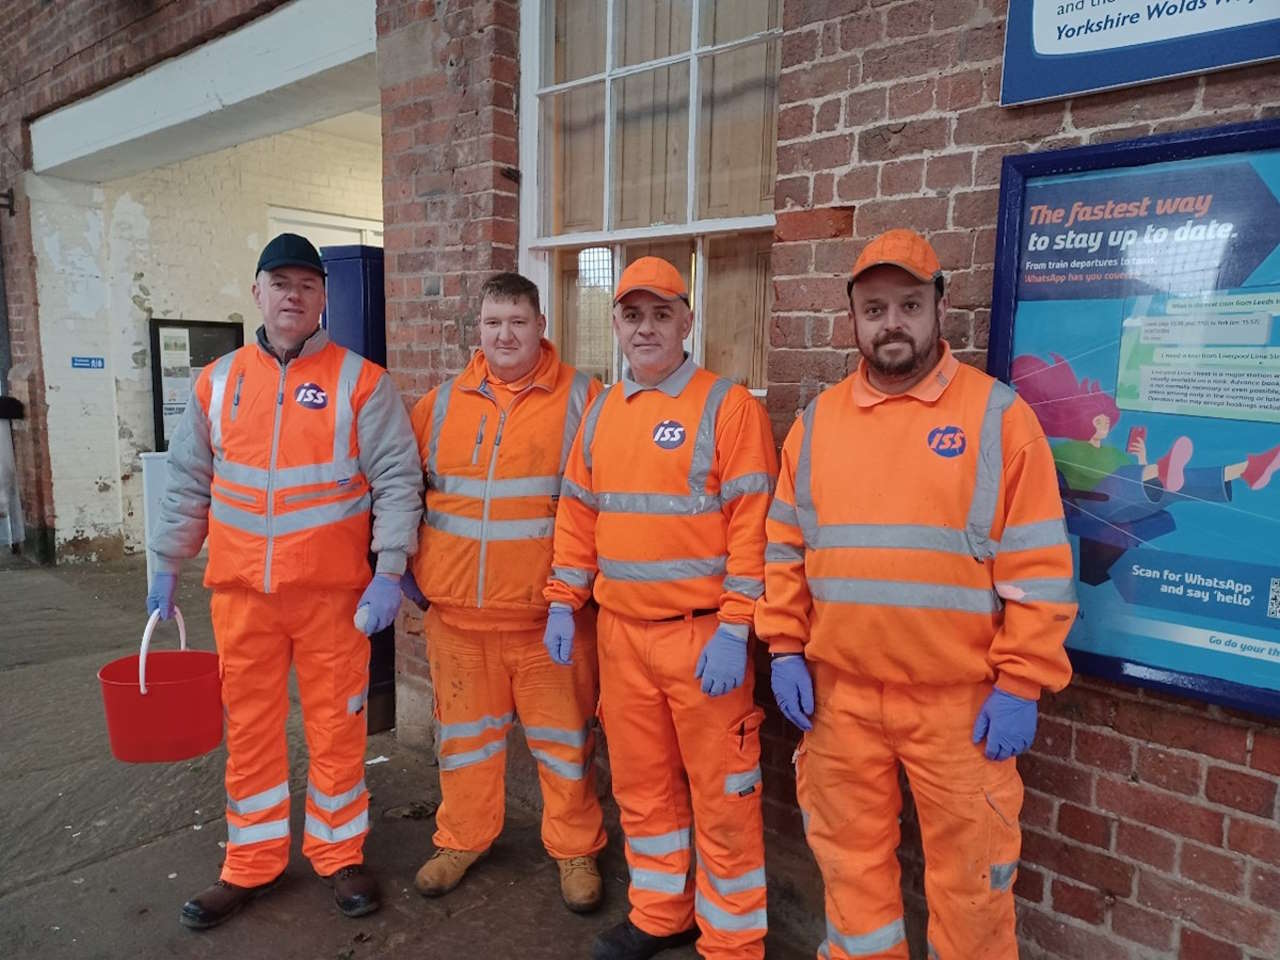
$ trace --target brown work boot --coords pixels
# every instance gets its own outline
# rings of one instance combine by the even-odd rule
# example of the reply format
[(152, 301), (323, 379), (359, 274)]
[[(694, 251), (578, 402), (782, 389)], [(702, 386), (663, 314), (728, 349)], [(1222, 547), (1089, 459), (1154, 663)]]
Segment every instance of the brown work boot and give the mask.
[(191, 929), (202, 930), (217, 926), (235, 914), (245, 903), (275, 886), (278, 881), (278, 877), (262, 885), (247, 887), (235, 885), (220, 879), (184, 903), (181, 909), (180, 924)]
[(601, 904), (603, 897), (603, 885), (594, 856), (587, 855), (558, 860), (562, 897), (567, 907), (573, 912), (586, 913), (596, 910)]
[(339, 909), (345, 916), (353, 918), (363, 916), (376, 911), (380, 908), (380, 894), (377, 879), (360, 864), (344, 866), (331, 875), (321, 878), (333, 888), (335, 901)]
[(471, 866), (486, 856), (489, 851), (465, 851), (448, 848), (439, 848), (431, 858), (420, 868), (415, 877), (414, 885), (423, 896), (434, 897), (442, 896), (457, 887)]

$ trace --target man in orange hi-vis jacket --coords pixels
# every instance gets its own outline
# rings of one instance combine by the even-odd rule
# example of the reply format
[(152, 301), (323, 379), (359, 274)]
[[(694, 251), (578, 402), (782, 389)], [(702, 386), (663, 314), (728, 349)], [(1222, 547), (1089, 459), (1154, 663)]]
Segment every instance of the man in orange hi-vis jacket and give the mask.
[(613, 328), (628, 363), (625, 375), (590, 406), (570, 455), (557, 516), (545, 641), (554, 659), (565, 664), (580, 658), (572, 614), (594, 594), (598, 602), (601, 711), (631, 873), (629, 919), (600, 934), (593, 947), (593, 960), (642, 960), (668, 947), (697, 939), (704, 958), (762, 958), (766, 918), (758, 728), (761, 720), (748, 679), (748, 632), (764, 581), (764, 519), (776, 471), (776, 456), (764, 407), (745, 390), (698, 367), (682, 350), (692, 324), (686, 283), (670, 262), (647, 256), (625, 268), (614, 295)]
[(592, 771), (593, 739), (590, 728), (597, 697), (594, 612), (583, 609), (577, 619), (582, 645), (571, 672), (552, 662), (541, 641), (548, 608), (542, 594), (550, 569), (555, 512), (564, 466), (587, 404), (601, 392), (602, 384), (562, 362), (547, 339), (536, 286), (518, 273), (491, 276), (481, 288), (480, 347), (464, 371), (428, 393), (413, 409), (412, 420), (427, 484), (425, 515), (413, 568), (402, 580), (406, 595), (426, 609), (425, 634), (438, 718), (442, 803), (436, 815), (435, 854), (419, 871), (414, 883), (422, 894), (435, 897), (452, 890), (495, 841), (503, 824), (506, 733), (518, 716), (537, 765), (543, 799), (542, 840), (559, 867), (562, 896), (569, 908), (583, 913), (599, 906), (603, 888), (594, 858), (606, 842)]
[(811, 402), (785, 439), (779, 484), (769, 514), (765, 597), (757, 609), (756, 630), (771, 646), (774, 695), (783, 713), (806, 733), (797, 754), (797, 790), (808, 838), (825, 880), (827, 933), (820, 958), (907, 958), (897, 860), (900, 763), (906, 768), (918, 812), (924, 850), (930, 957), (939, 960), (1016, 960), (1012, 886), (1019, 856), (1022, 785), (1013, 758), (1033, 742), (1039, 692), (1064, 688), (1072, 673), (1062, 646), (1076, 611), (1072, 562), (1050, 449), (1032, 410), (1005, 385), (957, 360), (939, 334), (947, 305), (939, 260), (923, 236), (895, 229), (871, 241), (856, 261), (849, 284), (852, 321), (862, 360), (855, 373)]
[[(260, 256), (252, 293), (264, 319), (255, 343), (225, 355), (203, 369), (170, 445), (167, 488), (155, 533), (156, 564), (147, 609), (170, 617), (180, 562), (195, 555), (208, 535), (206, 586), (212, 588), (212, 620), (220, 661), (228, 754), (226, 772), (228, 842), (220, 880), (183, 905), (181, 923), (200, 930), (223, 922), (251, 898), (273, 885), (288, 864), (290, 844), (290, 785), (286, 735), (289, 667), (296, 671), (310, 756), (302, 852), (333, 886), (339, 910), (354, 918), (379, 908), (377, 885), (363, 867), (363, 843), (369, 824), (364, 764), (370, 635), (392, 623), (400, 606), (400, 577), (415, 546), (423, 486), (405, 406), (385, 370), (330, 341), (319, 323), (325, 302), (325, 275), (319, 254), (305, 237), (284, 233), (267, 244)], [(369, 574), (369, 549), (377, 554), (377, 573)]]

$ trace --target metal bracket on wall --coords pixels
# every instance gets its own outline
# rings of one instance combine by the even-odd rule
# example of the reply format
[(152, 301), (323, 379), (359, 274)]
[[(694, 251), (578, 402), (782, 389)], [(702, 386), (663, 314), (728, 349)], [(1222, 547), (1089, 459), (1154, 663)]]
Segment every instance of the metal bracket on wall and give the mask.
[(15, 195), (14, 188), (11, 187), (0, 193), (0, 209), (7, 210), (10, 217), (16, 216), (15, 201)]

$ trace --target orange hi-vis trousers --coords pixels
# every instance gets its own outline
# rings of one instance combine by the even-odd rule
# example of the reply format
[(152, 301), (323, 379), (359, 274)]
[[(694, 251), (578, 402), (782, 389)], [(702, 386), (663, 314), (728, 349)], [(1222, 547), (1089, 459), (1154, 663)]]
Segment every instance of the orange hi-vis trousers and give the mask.
[(933, 960), (1017, 960), (1012, 887), (1020, 851), (1019, 817), (1024, 790), (1013, 759), (991, 762), (971, 740), (974, 721), (992, 686), (986, 683), (948, 686), (884, 684), (857, 677), (819, 662), (813, 664), (816, 707), (811, 730), (797, 752), (797, 791), (809, 842), (825, 881), (827, 938), (816, 954), (823, 960), (908, 960), (897, 855), (901, 806), (897, 765), (904, 765), (917, 809), (925, 861), (925, 889), (929, 910), (929, 957)]
[(606, 845), (602, 812), (596, 792), (593, 767), (594, 737), (590, 727), (596, 704), (596, 650), (594, 614), (589, 610), (577, 613), (572, 667), (554, 664), (542, 642), (543, 629), (472, 631), (447, 624), (433, 605), (424, 617), (429, 665), (436, 701), (441, 799), (433, 841), (437, 847), (474, 851), (487, 850), (501, 832), (505, 810), (506, 734), (518, 716), (537, 766), (543, 802), (542, 840), (549, 854), (556, 859), (595, 854)]
[(364, 780), (369, 639), (352, 625), (360, 590), (286, 588), (269, 595), (250, 590), (216, 589), (210, 606), (220, 663), (228, 756), (226, 774), (228, 841), (221, 879), (243, 887), (267, 883), (285, 870), (289, 855), (289, 765), (285, 727), (289, 709), (287, 683), (291, 661), (297, 674), (310, 762), (302, 849), (319, 875), (328, 876), (344, 866), (363, 863), (363, 839), (368, 830), (368, 793)]
[[(758, 729), (764, 713), (753, 703), (751, 681), (717, 698), (703, 693), (694, 674), (699, 654), (719, 623), (715, 615), (668, 621), (638, 621), (601, 610), (599, 616), (601, 711), (630, 872), (630, 921), (646, 933), (662, 936), (699, 926), (698, 952), (705, 958), (762, 959), (767, 925)], [(696, 848), (696, 879), (691, 886), (689, 878)]]

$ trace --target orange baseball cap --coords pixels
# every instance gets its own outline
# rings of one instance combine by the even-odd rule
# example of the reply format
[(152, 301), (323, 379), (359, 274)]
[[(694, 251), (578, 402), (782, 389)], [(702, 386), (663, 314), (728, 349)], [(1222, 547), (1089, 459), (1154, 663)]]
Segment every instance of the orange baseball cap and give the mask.
[(638, 259), (627, 266), (622, 273), (616, 288), (613, 300), (615, 304), (625, 295), (636, 290), (646, 290), (666, 300), (674, 300), (678, 298), (688, 302), (688, 287), (676, 268), (663, 258), (647, 256)]
[(937, 254), (927, 240), (921, 235), (909, 229), (899, 228), (890, 230), (876, 237), (865, 246), (853, 266), (848, 286), (850, 293), (853, 284), (862, 273), (873, 267), (881, 265), (892, 265), (901, 268), (922, 282), (933, 282), (941, 295), (943, 287), (943, 275)]

